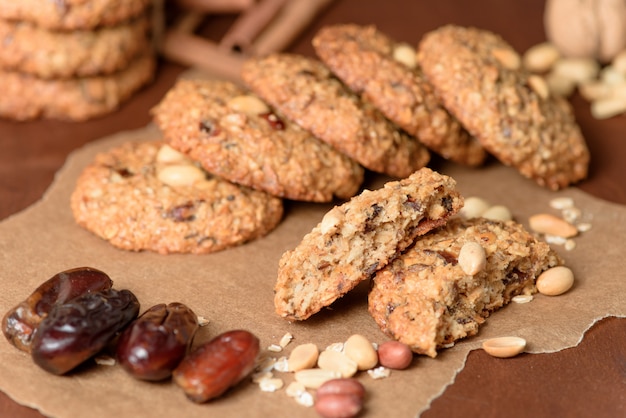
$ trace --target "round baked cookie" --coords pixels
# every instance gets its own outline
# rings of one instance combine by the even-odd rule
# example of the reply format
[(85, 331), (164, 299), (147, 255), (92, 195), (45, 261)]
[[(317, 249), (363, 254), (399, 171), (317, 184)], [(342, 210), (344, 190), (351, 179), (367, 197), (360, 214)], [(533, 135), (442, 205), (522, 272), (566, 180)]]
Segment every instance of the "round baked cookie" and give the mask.
[(515, 167), (525, 176), (534, 180), (540, 185), (556, 190), (585, 178), (588, 172), (589, 152), (570, 105), (566, 99), (550, 94), (544, 79), (537, 75), (532, 75), (522, 68), (519, 54), (499, 36), (488, 31), (475, 28), (448, 25), (428, 33), (422, 39), (418, 49), (418, 59), (426, 76), (447, 109), (461, 121), (469, 132), (478, 138), (482, 145), (503, 163)]
[(362, 100), (332, 75), (328, 69), (319, 60), (294, 54), (277, 53), (266, 56), (251, 58), (244, 63), (242, 70), (242, 77), (247, 85), (257, 94), (287, 117), (314, 135), (355, 160), (370, 170), (387, 174), (394, 177), (404, 178), (427, 164), (430, 158), (429, 152), (423, 145), (388, 121), (371, 103)]
[(146, 11), (151, 4), (153, 0), (59, 0), (55, 1), (47, 0), (0, 0), (0, 19), (29, 22), (46, 29), (61, 30), (91, 29), (101, 26), (108, 26), (115, 25), (138, 16)]
[(305, 236), (295, 249), (285, 252), (280, 259), (274, 301), (277, 314), (289, 320), (304, 320), (329, 305), (381, 269), (414, 241), (417, 237), (443, 224), (463, 206), (463, 199), (456, 189), (456, 183), (452, 178), (440, 174), (428, 168), (422, 168), (405, 179), (388, 182), (381, 189), (364, 191), (347, 202), (330, 210), (313, 230)]
[(132, 60), (150, 47), (149, 32), (149, 20), (146, 15), (120, 25), (94, 30), (86, 30), (66, 32), (46, 30), (26, 22), (15, 22), (0, 20), (0, 37), (3, 41), (3, 46), (0, 50), (0, 69), (25, 73), (42, 78), (67, 78), (109, 74), (127, 67)]
[(155, 122), (170, 145), (201, 164), (208, 171), (230, 181), (264, 191), (276, 196), (295, 200), (327, 202), (336, 197), (346, 199), (356, 194), (363, 180), (364, 170), (359, 164), (272, 110), (256, 95), (228, 81), (180, 79), (168, 92), (164, 98), (152, 111)]
[(156, 66), (156, 58), (150, 53), (141, 56), (132, 61), (128, 67), (118, 72), (109, 75), (92, 77), (48, 80), (17, 72), (5, 71), (0, 71), (0, 90), (3, 94), (0, 103), (0, 117), (22, 120), (28, 120), (41, 117), (46, 118), (78, 121), (96, 117), (109, 113), (116, 109), (133, 94), (152, 80)]
[(313, 45), (317, 54), (336, 76), (342, 80), (346, 85), (372, 103), (388, 118), (410, 134), (416, 137), (427, 147), (447, 159), (466, 165), (477, 166), (483, 163), (486, 157), (486, 151), (439, 102), (417, 63), (415, 49), (408, 44), (396, 42), (373, 26), (364, 26), (353, 24), (340, 24), (323, 27), (313, 38)]
[(71, 207), (76, 223), (119, 248), (134, 251), (149, 250), (163, 254), (174, 253), (210, 253), (241, 244), (266, 234), (276, 226), (281, 219), (283, 211), (282, 200), (264, 193), (240, 186), (206, 173), (183, 155), (173, 150), (162, 141), (147, 141), (140, 142), (129, 142), (97, 155), (92, 163), (84, 169), (78, 180), (71, 198)]
[[(465, 220), (458, 217), (451, 220), (444, 226), (416, 239), (415, 244), (374, 275), (368, 301), (369, 311), (383, 332), (389, 336), (410, 346), (414, 352), (432, 357), (437, 356), (437, 349), (478, 332), (479, 327), (492, 312), (509, 303), (514, 295), (536, 293), (535, 280), (544, 270), (562, 264), (562, 260), (545, 242), (539, 241), (521, 225), (511, 221), (505, 223), (481, 218)], [(479, 245), (485, 253), (484, 268), (466, 272), (460, 260), (461, 249), (466, 245)]]

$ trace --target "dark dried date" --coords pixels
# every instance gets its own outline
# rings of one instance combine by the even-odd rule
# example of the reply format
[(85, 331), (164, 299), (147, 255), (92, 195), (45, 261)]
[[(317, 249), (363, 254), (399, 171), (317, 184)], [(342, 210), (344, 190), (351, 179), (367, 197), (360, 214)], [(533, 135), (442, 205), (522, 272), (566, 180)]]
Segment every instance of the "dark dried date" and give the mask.
[(118, 341), (117, 350), (117, 358), (122, 367), (130, 374), (139, 379), (155, 381), (168, 378), (187, 353), (195, 334), (199, 327), (197, 317), (193, 311), (182, 303), (158, 304), (147, 310), (122, 333)]
[(253, 370), (260, 347), (258, 338), (246, 330), (235, 330), (221, 334), (200, 346), (188, 355), (173, 372), (173, 381), (182, 388), (189, 399), (195, 402), (201, 403), (220, 396), (230, 388), (240, 382)]
[(60, 375), (66, 373), (96, 354), (110, 342), (120, 330), (136, 318), (139, 311), (139, 302), (133, 293), (127, 290), (108, 289), (103, 291), (88, 293), (73, 299), (66, 303), (55, 305), (46, 317), (41, 322), (33, 338), (31, 354), (35, 363), (50, 373)]
[(60, 272), (43, 283), (26, 299), (5, 314), (2, 321), (2, 330), (7, 340), (20, 350), (30, 352), (30, 347), (34, 332), (41, 322), (55, 305), (65, 303), (70, 300), (87, 293), (112, 288), (112, 281), (106, 273), (90, 267), (81, 267)]

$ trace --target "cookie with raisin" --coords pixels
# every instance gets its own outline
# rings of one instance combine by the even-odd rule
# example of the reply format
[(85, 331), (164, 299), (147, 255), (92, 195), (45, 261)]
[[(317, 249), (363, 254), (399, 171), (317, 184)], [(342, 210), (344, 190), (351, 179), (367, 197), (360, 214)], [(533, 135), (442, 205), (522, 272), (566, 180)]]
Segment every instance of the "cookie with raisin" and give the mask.
[(279, 224), (283, 213), (282, 200), (266, 193), (237, 185), (207, 173), (182, 154), (176, 151), (160, 140), (147, 140), (138, 142), (128, 142), (100, 154), (82, 171), (71, 197), (71, 207), (76, 223), (119, 249), (134, 251), (148, 250), (162, 254), (179, 253), (205, 254), (218, 251), (241, 244), (267, 234)]
[(207, 171), (233, 182), (267, 192), (273, 195), (293, 200), (327, 202), (334, 198), (347, 199), (357, 193), (363, 180), (364, 169), (356, 162), (282, 116), (253, 93), (228, 81), (180, 79), (168, 92), (163, 99), (152, 111), (156, 123), (160, 128), (170, 146), (199, 162)]
[(364, 191), (347, 202), (330, 210), (313, 230), (305, 236), (297, 247), (284, 253), (280, 259), (274, 299), (275, 309), (278, 315), (288, 320), (304, 320), (328, 306), (385, 266), (418, 237), (443, 224), (460, 209), (464, 201), (457, 191), (455, 181), (428, 168), (422, 168), (405, 179), (388, 182), (381, 189)]

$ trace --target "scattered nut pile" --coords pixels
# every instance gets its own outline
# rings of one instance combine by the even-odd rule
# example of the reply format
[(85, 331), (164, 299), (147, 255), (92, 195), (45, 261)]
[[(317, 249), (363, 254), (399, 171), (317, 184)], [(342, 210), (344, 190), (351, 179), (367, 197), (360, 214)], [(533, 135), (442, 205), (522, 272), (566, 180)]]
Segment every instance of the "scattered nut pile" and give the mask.
[(608, 64), (603, 65), (594, 58), (586, 57), (564, 57), (552, 42), (545, 42), (533, 46), (524, 53), (523, 64), (526, 69), (536, 74), (537, 80), (544, 76), (549, 93), (569, 98), (576, 90), (585, 99), (590, 102), (591, 115), (597, 119), (606, 119), (626, 112), (626, 50), (620, 51)]

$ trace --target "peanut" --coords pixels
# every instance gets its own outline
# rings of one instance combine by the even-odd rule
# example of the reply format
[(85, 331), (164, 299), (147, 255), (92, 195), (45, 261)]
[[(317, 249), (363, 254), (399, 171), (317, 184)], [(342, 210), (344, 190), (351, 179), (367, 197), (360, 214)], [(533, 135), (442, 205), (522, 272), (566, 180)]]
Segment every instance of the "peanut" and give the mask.
[(378, 362), (378, 355), (371, 342), (365, 337), (359, 334), (354, 334), (347, 339), (344, 345), (344, 352), (346, 356), (355, 361), (359, 370), (365, 370), (370, 369), (376, 366)]
[(348, 418), (356, 416), (362, 410), (365, 390), (362, 384), (354, 379), (333, 379), (323, 384), (317, 391), (317, 400), (315, 403), (315, 409), (318, 414), (325, 418)]
[(403, 64), (412, 69), (417, 67), (417, 63), (416, 52), (413, 47), (405, 43), (399, 43), (394, 47), (393, 52), (393, 58), (397, 61)]
[(524, 67), (531, 72), (541, 73), (549, 71), (560, 57), (560, 54), (557, 48), (552, 44), (548, 42), (537, 44), (528, 49), (524, 54), (522, 59)]
[(596, 60), (589, 58), (564, 58), (555, 63), (553, 70), (554, 74), (573, 81), (577, 84), (596, 78), (599, 73), (600, 67)]
[(483, 199), (478, 197), (471, 196), (465, 199), (464, 206), (460, 209), (459, 213), (463, 218), (468, 219), (476, 218), (482, 216), (483, 213), (489, 209), (490, 205), (487, 201)]
[(156, 156), (156, 162), (163, 164), (182, 163), (189, 162), (188, 157), (166, 144), (161, 146)]
[(320, 353), (317, 364), (320, 369), (335, 371), (340, 373), (342, 377), (346, 378), (351, 377), (356, 374), (358, 367), (357, 363), (341, 352), (329, 350), (326, 350)]
[(297, 371), (314, 367), (318, 360), (319, 351), (316, 345), (312, 343), (307, 343), (296, 346), (292, 351), (288, 359), (288, 371)]
[(537, 290), (542, 294), (550, 296), (555, 296), (560, 295), (568, 291), (574, 285), (574, 276), (572, 270), (564, 266), (556, 266), (545, 271), (537, 278), (536, 283)]
[(548, 85), (545, 79), (537, 74), (529, 76), (527, 81), (532, 90), (542, 99), (547, 99), (550, 95), (550, 90)]
[(566, 238), (570, 238), (575, 236), (579, 233), (576, 227), (568, 222), (556, 216), (549, 214), (537, 214), (529, 217), (529, 225), (532, 230), (538, 233), (552, 235)]
[(386, 341), (379, 345), (378, 350), (379, 361), (382, 366), (388, 368), (401, 370), (409, 367), (413, 359), (413, 354), (409, 346), (398, 341)]
[(251, 373), (255, 365), (255, 361), (260, 349), (259, 340), (256, 336), (245, 330), (234, 330), (226, 332), (203, 344), (186, 356), (173, 373), (173, 381), (181, 387), (189, 399), (195, 402), (202, 403), (220, 396)]
[(163, 167), (159, 170), (157, 175), (159, 180), (163, 183), (171, 187), (190, 186), (196, 182), (205, 179), (206, 177), (205, 173), (200, 169), (194, 165), (188, 164), (179, 164), (175, 165), (170, 165)]
[(514, 50), (507, 48), (494, 48), (491, 52), (494, 58), (505, 68), (511, 70), (518, 70), (521, 66), (521, 59), (519, 55)]
[(591, 104), (591, 113), (595, 119), (606, 119), (620, 114), (626, 112), (626, 98), (616, 97), (612, 97), (608, 98), (605, 98), (593, 101)]
[(517, 337), (499, 337), (486, 340), (482, 344), (483, 349), (491, 356), (501, 358), (506, 358), (513, 357), (523, 352), (526, 346), (526, 342), (523, 338)]
[(269, 108), (262, 100), (255, 96), (251, 95), (239, 95), (241, 96), (236, 96), (229, 100), (227, 104), (230, 108), (238, 112), (239, 112), (254, 116), (270, 112)]
[(461, 247), (458, 258), (458, 264), (466, 275), (475, 275), (484, 269), (486, 265), (486, 253), (482, 246), (476, 242), (467, 242)]
[(316, 369), (306, 369), (300, 370), (295, 372), (294, 377), (296, 381), (302, 384), (307, 388), (311, 389), (315, 389), (319, 388), (322, 384), (330, 380), (334, 379), (341, 378), (341, 373), (337, 371), (320, 369), (314, 368)]
[(492, 220), (507, 221), (512, 220), (513, 216), (509, 209), (505, 206), (501, 205), (493, 205), (482, 214), (484, 218)]

